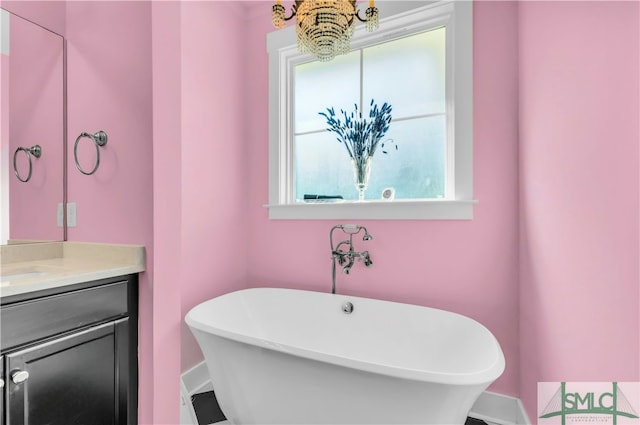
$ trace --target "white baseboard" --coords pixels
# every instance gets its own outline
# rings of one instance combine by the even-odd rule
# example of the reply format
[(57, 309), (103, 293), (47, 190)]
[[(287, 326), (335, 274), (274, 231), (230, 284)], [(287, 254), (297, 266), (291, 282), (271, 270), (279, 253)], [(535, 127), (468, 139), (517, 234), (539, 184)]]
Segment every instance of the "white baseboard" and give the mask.
[(183, 382), (181, 382), (180, 410), (180, 425), (198, 425), (197, 419), (190, 396), (188, 394)]
[(520, 399), (517, 399), (518, 407), (518, 413), (517, 420), (516, 424), (531, 425), (532, 423), (529, 418), (522, 402)]
[(204, 361), (202, 361), (181, 375), (181, 379), (190, 396), (199, 393), (207, 391), (212, 391), (213, 387), (210, 379), (208, 370)]
[(478, 399), (470, 411), (469, 416), (495, 424), (502, 425), (529, 425), (530, 423), (520, 399), (488, 391), (485, 391)]
[(197, 418), (191, 400), (192, 396), (199, 393), (213, 390), (213, 388), (205, 362), (201, 362), (182, 374), (180, 383), (181, 387), (181, 404), (180, 415), (181, 425), (198, 425)]
[[(531, 424), (520, 399), (488, 391), (485, 391), (478, 399), (470, 411), (470, 416), (474, 418), (483, 420), (490, 423), (500, 425), (527, 425)], [(182, 405), (186, 407), (193, 420), (193, 425), (198, 425), (193, 407), (190, 401), (192, 395), (202, 392), (214, 390), (213, 388), (205, 362), (201, 362), (181, 375), (181, 390), (183, 401)]]

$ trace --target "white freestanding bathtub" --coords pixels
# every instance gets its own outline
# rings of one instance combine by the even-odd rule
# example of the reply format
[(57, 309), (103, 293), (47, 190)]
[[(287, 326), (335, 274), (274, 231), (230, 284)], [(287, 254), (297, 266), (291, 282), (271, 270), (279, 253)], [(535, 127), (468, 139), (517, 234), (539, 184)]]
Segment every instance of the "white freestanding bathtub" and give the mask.
[[(219, 403), (228, 420), (235, 424), (464, 424), (468, 412), (477, 398), (504, 370), (505, 360), (497, 340), (484, 326), (465, 316), (432, 308), (356, 297), (289, 289), (261, 288), (237, 291), (207, 301), (192, 309), (185, 319), (202, 349)], [(346, 302), (352, 303), (353, 310), (350, 314), (343, 311)]]

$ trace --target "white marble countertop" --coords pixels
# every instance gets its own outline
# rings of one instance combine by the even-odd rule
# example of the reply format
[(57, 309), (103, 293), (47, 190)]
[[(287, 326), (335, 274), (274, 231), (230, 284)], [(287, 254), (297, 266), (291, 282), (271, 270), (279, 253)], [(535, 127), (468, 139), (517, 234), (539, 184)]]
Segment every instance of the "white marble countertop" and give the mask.
[(0, 298), (44, 290), (58, 288), (63, 286), (136, 273), (145, 271), (145, 246), (67, 242), (53, 242), (49, 243), (6, 245), (0, 247)]

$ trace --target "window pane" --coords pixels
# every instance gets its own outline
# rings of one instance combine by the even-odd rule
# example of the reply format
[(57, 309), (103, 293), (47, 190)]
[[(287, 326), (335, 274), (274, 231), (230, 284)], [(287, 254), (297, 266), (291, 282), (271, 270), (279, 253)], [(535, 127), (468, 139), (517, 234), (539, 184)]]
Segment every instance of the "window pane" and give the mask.
[(364, 68), (363, 85), (365, 106), (372, 97), (379, 104), (387, 102), (393, 105), (393, 118), (445, 112), (445, 28), (440, 28), (370, 47), (363, 50), (363, 64)]
[(369, 188), (365, 199), (380, 199), (382, 191), (389, 186), (395, 188), (395, 199), (443, 198), (445, 193), (446, 147), (446, 119), (444, 115), (436, 116), (402, 121), (392, 122), (385, 139), (392, 139), (397, 146), (397, 151), (391, 142), (385, 143), (386, 156), (382, 151), (376, 152), (373, 161)]
[[(446, 158), (445, 39), (445, 27), (366, 48), (362, 52), (362, 87), (365, 113), (372, 97), (379, 106), (388, 101), (393, 107), (393, 121), (385, 138), (396, 141), (385, 145), (386, 155), (380, 147), (374, 156), (369, 186), (365, 194), (366, 200), (379, 200), (384, 189), (394, 187), (396, 199), (416, 199), (443, 198), (445, 193)], [(294, 196), (297, 201), (302, 201), (305, 194), (314, 195), (340, 195), (346, 200), (357, 200), (358, 194), (355, 187), (351, 160), (345, 148), (336, 139), (335, 134), (326, 131), (326, 119), (318, 114), (333, 106), (340, 117), (340, 109), (353, 110), (353, 104), (360, 100), (360, 50), (325, 63), (313, 62), (295, 66), (295, 87)]]
[[(393, 122), (385, 139), (393, 139), (398, 147), (397, 151), (391, 142), (385, 144), (386, 155), (379, 147), (373, 160), (370, 183), (365, 196), (366, 200), (379, 200), (384, 189), (390, 187), (396, 188), (396, 199), (443, 198), (445, 191), (446, 126), (445, 115)], [(345, 148), (335, 138), (334, 133), (322, 132), (295, 137), (295, 200), (302, 200), (304, 194), (327, 195), (342, 195), (345, 200), (357, 200), (357, 191), (354, 184), (350, 158)]]
[(327, 62), (314, 61), (296, 66), (294, 70), (294, 86), (295, 100), (294, 105), (295, 129), (296, 133), (318, 130), (326, 128), (326, 120), (317, 113), (324, 112), (329, 107), (334, 107), (338, 113), (340, 109), (352, 110), (354, 103), (359, 102), (360, 96), (360, 54), (358, 50), (345, 55), (337, 56), (334, 60)]
[(353, 181), (353, 175), (350, 158), (344, 146), (338, 142), (333, 134), (325, 131), (296, 137), (294, 150), (295, 160), (294, 166), (295, 196), (296, 201), (302, 201), (304, 194), (327, 195), (341, 195), (346, 199), (357, 200), (357, 193)]

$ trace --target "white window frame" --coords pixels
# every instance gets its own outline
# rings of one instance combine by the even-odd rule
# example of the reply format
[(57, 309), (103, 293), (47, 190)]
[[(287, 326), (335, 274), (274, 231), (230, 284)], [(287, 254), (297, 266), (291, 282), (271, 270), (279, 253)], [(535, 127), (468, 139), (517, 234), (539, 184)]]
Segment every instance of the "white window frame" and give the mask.
[(473, 205), (478, 202), (473, 199), (473, 130), (472, 49), (472, 1), (444, 0), (387, 17), (380, 20), (380, 28), (373, 33), (366, 32), (362, 24), (358, 25), (351, 41), (352, 48), (357, 49), (389, 40), (439, 27), (446, 26), (446, 64), (447, 74), (446, 93), (448, 148), (453, 150), (453, 155), (447, 155), (450, 161), (447, 165), (447, 191), (445, 199), (434, 199), (379, 201), (351, 201), (336, 203), (305, 203), (295, 202), (293, 191), (293, 157), (294, 123), (290, 122), (294, 95), (292, 80), (294, 66), (310, 60), (310, 56), (298, 52), (294, 25), (267, 35), (267, 49), (269, 56), (269, 205), (269, 219), (433, 219), (473, 219)]

